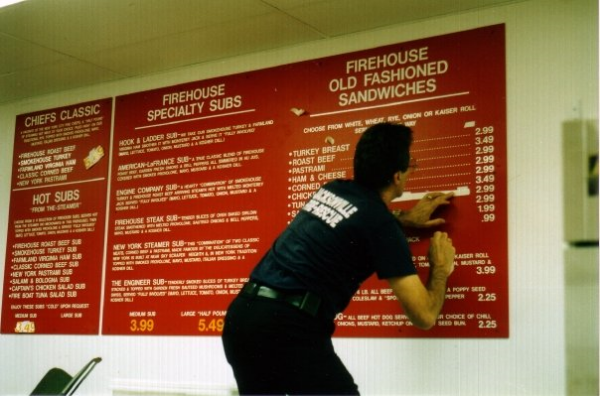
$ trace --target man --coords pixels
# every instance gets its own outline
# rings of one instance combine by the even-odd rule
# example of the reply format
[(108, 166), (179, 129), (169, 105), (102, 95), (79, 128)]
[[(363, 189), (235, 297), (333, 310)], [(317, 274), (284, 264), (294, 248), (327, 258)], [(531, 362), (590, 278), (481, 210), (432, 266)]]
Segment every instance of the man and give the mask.
[(408, 212), (392, 213), (388, 207), (392, 200), (402, 195), (406, 181), (416, 165), (411, 159), (409, 150), (412, 142), (412, 130), (402, 125), (383, 123), (369, 127), (362, 135), (357, 145), (354, 158), (354, 180), (336, 180), (328, 183), (315, 193), (254, 269), (250, 279), (228, 309), (223, 335), (226, 356), (233, 369), (240, 394), (358, 394), (358, 388), (352, 377), (334, 351), (331, 339), (336, 314), (344, 310), (363, 281), (374, 273), (381, 279), (387, 280), (405, 313), (416, 327), (429, 330), (434, 324), (445, 300), (446, 281), (452, 272), (455, 249), (447, 233), (434, 232), (429, 249), (430, 271), (427, 283), (423, 284), (417, 274), (409, 247), (400, 225), (432, 227), (445, 223), (443, 219), (430, 219), (436, 207), (448, 204), (452, 194), (433, 193), (427, 196)]

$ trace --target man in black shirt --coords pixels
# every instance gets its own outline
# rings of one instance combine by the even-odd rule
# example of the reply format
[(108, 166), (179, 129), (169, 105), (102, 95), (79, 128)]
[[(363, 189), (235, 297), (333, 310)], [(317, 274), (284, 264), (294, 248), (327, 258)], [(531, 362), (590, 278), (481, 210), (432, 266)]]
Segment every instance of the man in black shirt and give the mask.
[(455, 251), (448, 234), (438, 231), (433, 234), (429, 248), (430, 271), (427, 283), (423, 284), (417, 274), (409, 247), (401, 226), (432, 227), (445, 223), (443, 219), (430, 219), (437, 206), (448, 204), (452, 194), (430, 193), (409, 211), (391, 213), (388, 207), (392, 200), (402, 195), (407, 178), (414, 168), (410, 155), (413, 131), (403, 125), (382, 123), (367, 128), (357, 145), (354, 160), (354, 179), (331, 181), (317, 191), (278, 238), (250, 275), (250, 279), (228, 309), (223, 335), (226, 356), (233, 369), (240, 394), (358, 394), (358, 388), (352, 377), (334, 351), (331, 339), (335, 316), (344, 310), (363, 281), (374, 274), (388, 282), (406, 314), (415, 326), (424, 329), (432, 328), (445, 300), (446, 281), (452, 272)]

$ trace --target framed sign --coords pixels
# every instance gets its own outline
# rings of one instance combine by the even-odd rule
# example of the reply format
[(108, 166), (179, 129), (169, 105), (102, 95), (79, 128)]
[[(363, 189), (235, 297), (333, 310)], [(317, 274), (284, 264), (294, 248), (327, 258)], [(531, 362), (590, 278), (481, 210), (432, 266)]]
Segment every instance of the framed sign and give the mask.
[(17, 116), (13, 164), (8, 239), (5, 266), (1, 333), (76, 334), (98, 334), (99, 328), (107, 185), (112, 99), (95, 101)]

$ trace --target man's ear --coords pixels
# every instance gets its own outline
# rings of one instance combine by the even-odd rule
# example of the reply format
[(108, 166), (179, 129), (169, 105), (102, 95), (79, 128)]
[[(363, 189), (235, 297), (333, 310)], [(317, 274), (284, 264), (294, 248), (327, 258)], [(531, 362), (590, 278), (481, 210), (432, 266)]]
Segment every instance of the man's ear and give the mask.
[(396, 185), (401, 182), (403, 174), (404, 173), (400, 171), (396, 171), (398, 172), (394, 173), (393, 181), (395, 185)]

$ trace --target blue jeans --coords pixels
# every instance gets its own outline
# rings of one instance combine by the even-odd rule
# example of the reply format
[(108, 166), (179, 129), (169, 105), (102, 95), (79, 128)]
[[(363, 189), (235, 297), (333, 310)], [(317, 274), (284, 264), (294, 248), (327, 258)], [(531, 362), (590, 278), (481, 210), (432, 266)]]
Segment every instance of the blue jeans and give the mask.
[(358, 395), (358, 388), (349, 372), (334, 351), (331, 338), (334, 328), (333, 323), (308, 315), (297, 308), (283, 301), (240, 294), (231, 304), (226, 315), (223, 336), (223, 341), (226, 357), (232, 367), (240, 395), (270, 395), (274, 394), (301, 395), (317, 394)]

